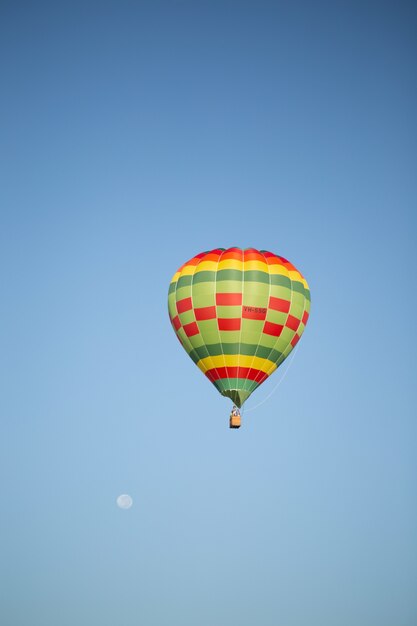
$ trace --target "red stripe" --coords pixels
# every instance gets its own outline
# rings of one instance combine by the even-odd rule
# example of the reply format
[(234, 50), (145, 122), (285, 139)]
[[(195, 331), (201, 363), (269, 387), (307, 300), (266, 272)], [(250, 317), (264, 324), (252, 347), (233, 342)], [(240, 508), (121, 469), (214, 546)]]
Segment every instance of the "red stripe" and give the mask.
[(283, 325), (281, 325), (266, 321), (263, 329), (263, 333), (274, 336), (279, 337), (283, 329)]
[(305, 325), (306, 324), (309, 317), (309, 314), (306, 310), (303, 315), (302, 322)]
[(267, 260), (268, 264), (273, 265), (282, 265), (282, 263), (281, 261), (275, 254), (271, 253), (264, 252), (263, 254), (264, 256)]
[(243, 306), (243, 311), (242, 316), (244, 319), (259, 320), (265, 320), (266, 316), (267, 310), (266, 308)]
[(257, 261), (261, 262), (266, 263), (265, 257), (258, 251), (256, 249), (252, 248), (244, 251), (244, 261), (256, 260)]
[(197, 321), (204, 320), (215, 319), (216, 317), (216, 307), (214, 306), (210, 306), (206, 307), (203, 307), (194, 309), (195, 316)]
[(177, 301), (176, 305), (177, 307), (177, 312), (180, 314), (192, 309), (192, 301), (191, 297), (189, 297), (184, 299)]
[(205, 251), (204, 253), (201, 253), (192, 258), (181, 266), (178, 271), (180, 272), (187, 266), (191, 266), (198, 265), (198, 262), (199, 264), (201, 258), (202, 258), (206, 255)]
[(269, 302), (269, 308), (281, 312), (288, 313), (290, 309), (290, 302), (284, 299), (273, 297), (271, 295)]
[(216, 293), (216, 304), (220, 306), (238, 306), (242, 304), (242, 293)]
[(172, 323), (175, 329), (175, 330), (179, 330), (180, 326), (181, 328), (181, 323), (178, 315), (172, 319)]
[(198, 334), (199, 334), (199, 330), (197, 325), (196, 322), (191, 322), (191, 323), (184, 325), (183, 328), (185, 332), (188, 337)]
[(233, 331), (240, 330), (241, 326), (241, 319), (239, 318), (219, 318), (218, 321), (218, 326), (219, 330), (223, 331)]
[(231, 247), (223, 252), (222, 256), (222, 260), (233, 259), (233, 258), (241, 260), (243, 260), (243, 251), (239, 248), (235, 247)]
[(285, 325), (292, 330), (297, 331), (298, 328), (300, 324), (300, 320), (294, 316), (290, 315), (288, 317)]
[(212, 382), (216, 380), (221, 379), (237, 378), (247, 380), (245, 379), (253, 380), (258, 382), (262, 382), (269, 376), (264, 372), (258, 369), (243, 367), (220, 367), (208, 370), (205, 374)]

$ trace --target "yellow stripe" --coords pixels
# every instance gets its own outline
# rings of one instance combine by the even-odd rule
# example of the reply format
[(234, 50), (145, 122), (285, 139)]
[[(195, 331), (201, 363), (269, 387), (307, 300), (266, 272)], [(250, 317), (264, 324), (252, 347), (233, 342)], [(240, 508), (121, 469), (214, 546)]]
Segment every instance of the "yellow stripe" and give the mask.
[(195, 270), (196, 265), (185, 265), (181, 271), (181, 276), (189, 275), (193, 275)]
[(265, 263), (260, 261), (254, 260), (247, 260), (249, 261), (245, 261), (244, 267), (245, 271), (251, 270), (255, 270), (264, 271), (268, 273), (268, 265)]
[(243, 270), (243, 262), (236, 259), (228, 259), (221, 261), (218, 265), (218, 270), (232, 269), (235, 270)]
[(197, 364), (200, 369), (204, 372), (213, 368), (228, 367), (251, 367), (266, 373), (273, 368), (272, 372), (276, 367), (275, 363), (267, 359), (244, 355), (220, 355), (216, 356), (208, 357), (199, 360)]
[(217, 261), (201, 261), (196, 267), (196, 273), (200, 272), (201, 271), (214, 271), (217, 269), (217, 265), (218, 265)]
[(288, 276), (288, 271), (284, 266), (276, 264), (273, 264), (269, 265), (269, 273), (275, 275), (279, 274), (281, 275)]

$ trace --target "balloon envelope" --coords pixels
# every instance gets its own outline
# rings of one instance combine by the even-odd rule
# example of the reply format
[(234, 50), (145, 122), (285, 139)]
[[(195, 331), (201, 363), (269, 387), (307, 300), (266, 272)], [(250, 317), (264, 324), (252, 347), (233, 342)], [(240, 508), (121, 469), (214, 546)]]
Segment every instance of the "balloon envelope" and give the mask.
[(271, 375), (290, 353), (303, 333), (309, 315), (310, 293), (307, 282), (298, 270), (286, 259), (264, 250), (233, 248), (226, 249), (220, 248), (198, 254), (180, 267), (173, 277), (169, 288), (168, 305), (171, 322), (177, 336), (187, 353), (222, 395), (229, 397), (240, 408), (254, 390)]

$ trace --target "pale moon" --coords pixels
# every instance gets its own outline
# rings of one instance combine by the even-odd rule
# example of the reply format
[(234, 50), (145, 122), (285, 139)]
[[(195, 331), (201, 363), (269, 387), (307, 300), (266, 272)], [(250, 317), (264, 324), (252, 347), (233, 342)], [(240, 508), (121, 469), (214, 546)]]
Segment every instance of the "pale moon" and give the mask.
[(118, 507), (125, 510), (130, 509), (133, 503), (133, 501), (130, 495), (126, 494), (122, 494), (117, 497), (117, 498), (116, 502)]

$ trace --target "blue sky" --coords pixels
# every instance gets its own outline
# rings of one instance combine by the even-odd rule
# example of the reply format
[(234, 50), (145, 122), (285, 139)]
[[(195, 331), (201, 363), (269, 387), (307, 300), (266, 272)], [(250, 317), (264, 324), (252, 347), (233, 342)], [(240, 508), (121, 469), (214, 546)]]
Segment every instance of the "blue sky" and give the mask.
[[(0, 467), (1, 499), (0, 618), (4, 626), (312, 626), (411, 626), (417, 622), (416, 450), (414, 290), (416, 206), (416, 12), (412, 2), (136, 2), (35, 3), (4, 1), (0, 9), (0, 112), (1, 398)], [(167, 320), (166, 301), (169, 282), (179, 265), (203, 249), (234, 246), (264, 248), (289, 258), (305, 275), (312, 289), (312, 315), (288, 374), (270, 399), (247, 416), (240, 431), (228, 430), (229, 401), (219, 395), (182, 350)], [(279, 371), (247, 402), (247, 409), (266, 398), (280, 377)], [(131, 493), (135, 505), (123, 512), (114, 503), (120, 493)]]

